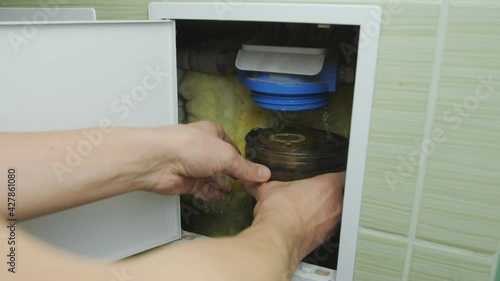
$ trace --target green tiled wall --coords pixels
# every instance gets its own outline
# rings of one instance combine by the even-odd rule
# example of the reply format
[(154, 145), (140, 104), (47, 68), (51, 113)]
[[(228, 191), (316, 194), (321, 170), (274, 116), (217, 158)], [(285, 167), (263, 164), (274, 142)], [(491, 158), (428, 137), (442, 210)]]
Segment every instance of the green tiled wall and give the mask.
[[(441, 129), (446, 132), (447, 138), (430, 157), (427, 168), (417, 235), (419, 238), (471, 250), (492, 254), (496, 252), (500, 240), (499, 181), (500, 157), (499, 142), (491, 141), (499, 137), (500, 115), (498, 110), (500, 96), (493, 91), (500, 90), (500, 69), (498, 65), (500, 58), (500, 7), (490, 6), (478, 7), (467, 4), (459, 4), (451, 3), (440, 80), (439, 91), (433, 125), (434, 129)], [(454, 109), (456, 105), (463, 107), (463, 115)], [(481, 85), (485, 86), (476, 94), (476, 88)], [(495, 38), (490, 34), (496, 34)]]
[(496, 276), (494, 280), (495, 281), (500, 281), (500, 260), (497, 254), (497, 263)]
[[(495, 279), (500, 248), (500, 39), (500, 0), (353, 0), (322, 0), (314, 3), (380, 4), (384, 10), (373, 112), (357, 254), (355, 280), (403, 280), (500, 281), (499, 273)], [(68, 6), (96, 7), (98, 19), (147, 19), (147, 0), (58, 0)], [(0, 6), (37, 6), (41, 3), (53, 3), (57, 0), (0, 0)], [(431, 140), (431, 145), (422, 162), (419, 156), (423, 140)], [(294, 0), (284, 0), (279, 2), (306, 2)]]
[(410, 281), (441, 281), (445, 280), (449, 281), (474, 280), (491, 280), (491, 266), (494, 259), (490, 256), (459, 250), (453, 248), (441, 247), (438, 248), (434, 245), (427, 245), (421, 242), (417, 242), (414, 246), (413, 256), (411, 266), (411, 272), (409, 278)]
[(361, 228), (359, 233), (358, 250), (356, 257), (356, 265), (355, 280), (364, 281), (373, 281), (377, 280), (392, 281), (397, 281), (402, 280), (406, 256), (408, 242), (407, 238), (400, 235), (395, 235), (378, 231), (374, 231), (366, 228)]
[(153, 2), (148, 0), (72, 0), (0, 0), (0, 6), (3, 7), (88, 7), (95, 8), (98, 20), (130, 19), (136, 20), (137, 19), (147, 19), (148, 3)]
[(428, 4), (408, 4), (401, 4), (400, 13), (391, 15), (391, 19), (383, 28), (381, 35), (379, 58), (370, 139), (367, 170), (366, 174), (361, 223), (365, 227), (406, 236), (408, 235), (417, 178), (417, 173), (410, 173), (400, 181), (392, 185), (388, 185), (386, 177), (399, 176), (398, 169), (400, 156), (408, 155), (415, 147), (414, 141), (420, 138), (422, 134), (433, 65), (434, 52), (436, 44), (437, 24), (439, 20), (440, 6), (434, 3)]

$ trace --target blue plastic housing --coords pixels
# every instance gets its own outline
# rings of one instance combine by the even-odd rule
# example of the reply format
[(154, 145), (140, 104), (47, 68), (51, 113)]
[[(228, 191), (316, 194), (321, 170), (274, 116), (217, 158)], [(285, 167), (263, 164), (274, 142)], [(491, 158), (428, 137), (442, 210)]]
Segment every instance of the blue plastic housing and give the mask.
[(338, 58), (334, 57), (326, 59), (322, 69), (319, 74), (312, 76), (257, 72), (243, 71), (239, 71), (238, 76), (239, 82), (243, 84), (252, 91), (252, 97), (256, 105), (268, 109), (286, 111), (299, 111), (316, 109), (327, 105), (328, 96), (328, 92), (335, 92), (337, 88), (339, 68)]

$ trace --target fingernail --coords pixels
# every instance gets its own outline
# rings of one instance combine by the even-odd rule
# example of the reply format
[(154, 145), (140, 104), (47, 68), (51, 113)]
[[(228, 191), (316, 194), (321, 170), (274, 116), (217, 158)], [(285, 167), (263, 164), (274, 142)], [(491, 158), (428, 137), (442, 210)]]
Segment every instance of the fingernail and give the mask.
[(270, 172), (269, 169), (267, 167), (259, 166), (258, 169), (258, 177), (264, 179), (270, 178), (269, 177)]

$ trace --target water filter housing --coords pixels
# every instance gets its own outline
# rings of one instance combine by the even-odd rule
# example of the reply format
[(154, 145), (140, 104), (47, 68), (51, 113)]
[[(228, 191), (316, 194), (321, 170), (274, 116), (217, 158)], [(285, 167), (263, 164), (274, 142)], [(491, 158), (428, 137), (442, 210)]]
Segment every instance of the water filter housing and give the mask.
[(335, 56), (326, 57), (326, 49), (261, 46), (244, 45), (237, 55), (236, 66), (239, 70), (238, 75), (239, 82), (243, 84), (252, 91), (252, 97), (256, 105), (268, 109), (286, 111), (299, 111), (315, 109), (326, 106), (329, 92), (335, 92), (338, 86), (339, 74), (339, 59)]

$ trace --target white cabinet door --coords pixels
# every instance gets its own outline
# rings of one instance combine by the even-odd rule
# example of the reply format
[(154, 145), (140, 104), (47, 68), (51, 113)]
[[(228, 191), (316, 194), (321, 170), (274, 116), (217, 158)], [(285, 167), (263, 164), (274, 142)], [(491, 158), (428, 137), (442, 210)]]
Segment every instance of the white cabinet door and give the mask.
[[(30, 23), (0, 23), (0, 131), (45, 131), (97, 127), (109, 122), (114, 126), (135, 126), (142, 127), (157, 126), (177, 123), (177, 95), (175, 51), (175, 25), (170, 21), (150, 22), (101, 22), (49, 23), (34, 25)], [(180, 217), (179, 198), (141, 192), (137, 192), (116, 197), (24, 222), (22, 226), (42, 239), (72, 252), (104, 260), (116, 260), (180, 238)]]

